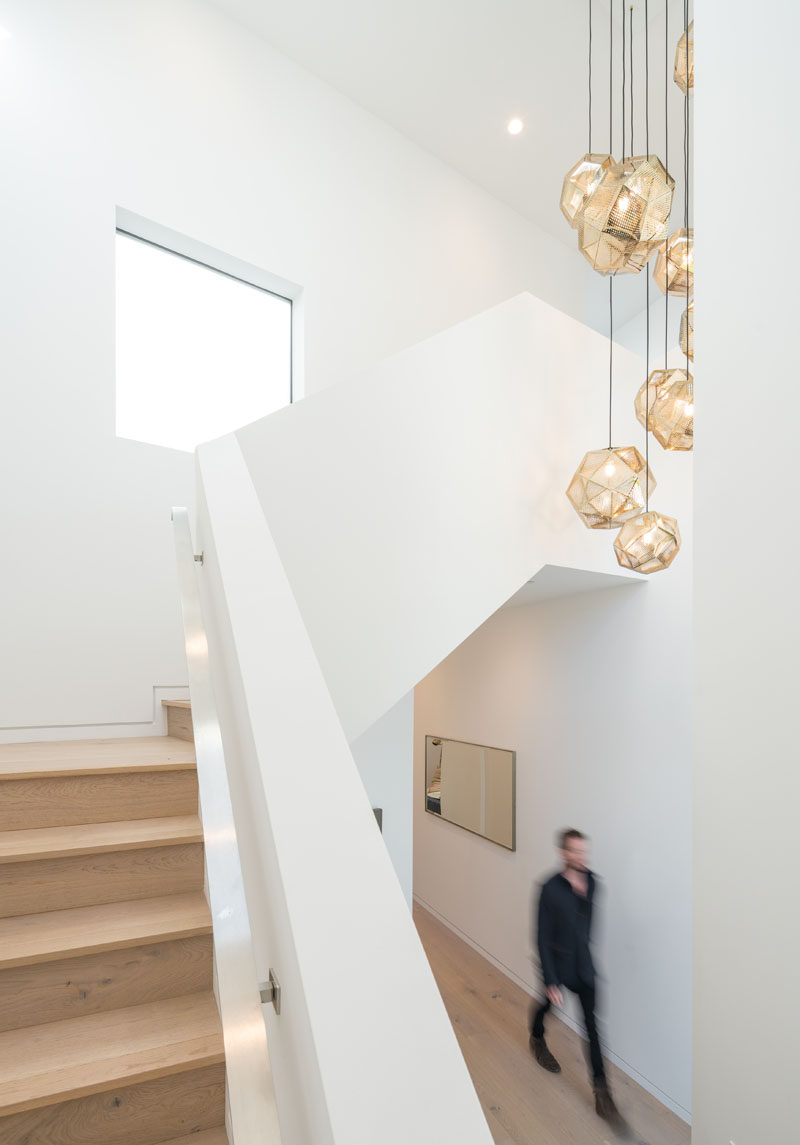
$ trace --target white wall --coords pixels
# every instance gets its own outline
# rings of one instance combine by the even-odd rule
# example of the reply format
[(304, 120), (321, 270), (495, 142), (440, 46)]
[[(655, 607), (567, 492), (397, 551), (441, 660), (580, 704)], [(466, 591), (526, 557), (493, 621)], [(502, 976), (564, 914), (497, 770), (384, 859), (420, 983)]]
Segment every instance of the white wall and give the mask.
[(414, 715), (413, 692), (409, 692), (349, 746), (372, 806), (382, 808), (382, 830), (383, 838), (409, 906), (412, 900), (413, 833), (412, 797), (413, 775), (409, 764), (413, 750), (413, 727)]
[(222, 673), (220, 716), (237, 822), (249, 912), (253, 921), (259, 972), (273, 966), (282, 985), (281, 1014), (265, 1013), (284, 1145), (407, 1145), (437, 1145), (448, 1138), (466, 1145), (489, 1145), (491, 1136), (340, 723), (234, 434), (198, 450), (200, 520), (197, 540), (209, 556), (201, 576), (217, 683)]
[[(338, 713), (351, 743), (378, 719), (374, 737), (386, 744), (381, 716), (546, 563), (619, 575), (612, 548), (613, 533), (585, 530), (563, 493), (584, 451), (605, 442), (607, 340), (530, 295), (522, 295), (387, 360), (361, 376), (242, 429), (237, 436)], [(687, 588), (690, 561), (689, 482), (691, 456), (666, 454), (654, 443), (651, 460), (657, 481), (652, 504), (677, 516), (686, 535), (685, 547), (666, 579)], [(643, 377), (641, 359), (616, 349), (614, 442), (645, 444), (633, 411), (633, 397)], [(409, 823), (407, 775), (400, 780), (385, 768), (400, 765), (398, 744), (390, 759), (382, 750), (382, 781), (388, 819)], [(672, 666), (688, 653), (669, 626), (663, 634)], [(408, 864), (402, 847), (386, 838), (404, 886)], [(673, 1088), (678, 1106), (688, 1107), (687, 1058), (683, 1055), (684, 1078)], [(688, 710), (677, 711), (678, 735), (687, 736)], [(683, 600), (672, 608), (684, 624), (689, 605)], [(688, 934), (683, 932), (684, 954), (688, 959)]]
[(114, 208), (121, 206), (302, 286), (306, 392), (312, 392), (499, 300), (528, 288), (575, 315), (582, 312), (587, 274), (573, 250), (551, 238), (211, 8), (189, 0), (106, 3), (101, 0), (6, 0), (1, 18), (11, 37), (0, 44), (0, 90), (4, 171), (2, 326), (5, 397), (0, 458), (4, 494), (3, 641), (0, 728), (35, 737), (44, 725), (91, 725), (104, 734), (152, 725), (153, 686), (185, 684), (169, 522), (171, 504), (192, 504), (191, 458), (169, 450), (114, 439)]
[[(558, 829), (574, 825), (592, 837), (593, 867), (603, 879), (597, 919), (601, 1002), (601, 1034), (619, 1065), (684, 1117), (691, 1108), (690, 697), (691, 568), (687, 542), (671, 570), (648, 583), (500, 610), (415, 689), (415, 821), (414, 894), (528, 989), (539, 991), (538, 956), (534, 955), (531, 905), (535, 882), (559, 866), (553, 840)], [(513, 853), (424, 812), (424, 742), (428, 733), (517, 751), (517, 850)], [(687, 505), (681, 505), (681, 526), (688, 530)]]
[[(697, 3), (698, 52), (702, 52), (701, 85), (696, 109), (697, 315), (698, 418), (695, 667), (696, 672), (694, 1053), (695, 1145), (786, 1145), (799, 1139), (797, 1103), (800, 926), (795, 889), (800, 778), (797, 723), (800, 632), (797, 585), (799, 549), (795, 515), (800, 391), (796, 382), (798, 281), (794, 247), (780, 196), (751, 242), (745, 240), (751, 209), (765, 207), (763, 156), (776, 156), (783, 188), (800, 185), (800, 154), (797, 147), (797, 45), (800, 38), (800, 10), (791, 0), (778, 0), (759, 19), (742, 0), (733, 0), (721, 14), (719, 4)], [(731, 195), (720, 194), (719, 157), (738, 154), (752, 142), (759, 162), (739, 164)]]
[[(348, 738), (357, 738), (546, 563), (619, 575), (610, 535), (587, 531), (563, 494), (585, 451), (607, 444), (607, 339), (534, 297), (524, 293), (382, 362), (370, 371), (238, 431), (237, 436)], [(614, 444), (645, 443), (633, 411), (633, 397), (642, 379), (642, 361), (618, 347), (615, 356)], [(685, 471), (656, 446), (654, 504), (671, 513), (671, 474)]]

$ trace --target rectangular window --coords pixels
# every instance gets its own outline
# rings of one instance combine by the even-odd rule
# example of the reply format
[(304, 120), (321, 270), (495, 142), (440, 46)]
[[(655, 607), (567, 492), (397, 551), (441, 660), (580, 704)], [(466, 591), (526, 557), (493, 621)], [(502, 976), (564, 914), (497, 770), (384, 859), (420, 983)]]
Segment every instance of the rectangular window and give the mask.
[(116, 433), (121, 437), (192, 452), (199, 444), (235, 430), (288, 404), (291, 400), (291, 301), (231, 274), (118, 229), (116, 239)]

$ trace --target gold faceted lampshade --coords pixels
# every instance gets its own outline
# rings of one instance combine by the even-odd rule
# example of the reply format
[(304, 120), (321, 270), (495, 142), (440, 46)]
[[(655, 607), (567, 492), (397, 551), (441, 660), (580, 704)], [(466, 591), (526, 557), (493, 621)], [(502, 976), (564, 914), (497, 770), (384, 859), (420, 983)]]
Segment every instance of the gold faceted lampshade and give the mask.
[(602, 180), (605, 174), (616, 163), (611, 155), (587, 154), (570, 169), (564, 179), (560, 204), (561, 210), (571, 227), (577, 227), (579, 213)]
[(568, 498), (588, 528), (599, 529), (616, 529), (627, 519), (634, 516), (644, 508), (646, 475), (649, 471), (649, 490), (654, 489), (656, 483), (651, 471), (647, 470), (644, 459), (636, 448), (630, 447), (590, 451), (584, 457), (567, 490)]
[(656, 155), (627, 158), (610, 168), (578, 213), (579, 250), (600, 274), (639, 273), (667, 237), (669, 217), (674, 193), (674, 182)]
[(652, 418), (654, 407), (663, 387), (667, 384), (670, 371), (664, 370), (653, 370), (646, 382), (643, 382), (635, 398), (634, 406), (637, 419), (642, 426), (649, 430), (653, 429)]
[(693, 449), (693, 426), (694, 410), (693, 377), (683, 369), (671, 369), (664, 372), (664, 377), (659, 387), (655, 402), (650, 413), (650, 426), (654, 435), (664, 449), (674, 451), (689, 451)]
[(688, 29), (680, 39), (677, 46), (674, 69), (674, 80), (684, 94), (693, 90), (694, 82), (694, 58), (693, 21), (689, 24)]
[(692, 300), (688, 305), (681, 318), (680, 329), (680, 346), (683, 353), (692, 361), (694, 357), (693, 350), (694, 316), (694, 301)]
[(666, 569), (672, 563), (679, 550), (681, 541), (677, 520), (657, 512), (649, 511), (637, 516), (623, 524), (614, 541), (614, 549), (619, 566), (644, 574), (648, 574)]
[(688, 298), (693, 290), (694, 260), (693, 241), (693, 229), (682, 229), (676, 232), (660, 246), (653, 276), (662, 293), (676, 294)]

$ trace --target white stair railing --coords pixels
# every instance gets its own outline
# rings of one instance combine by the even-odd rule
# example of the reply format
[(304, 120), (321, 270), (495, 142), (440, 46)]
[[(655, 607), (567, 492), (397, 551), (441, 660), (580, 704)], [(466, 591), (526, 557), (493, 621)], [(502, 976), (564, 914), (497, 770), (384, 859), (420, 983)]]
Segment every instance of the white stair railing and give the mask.
[(281, 1139), (261, 1001), (224, 754), (208, 660), (208, 644), (202, 616), (196, 569), (202, 558), (195, 555), (187, 510), (175, 507), (172, 514), (192, 710), (200, 806), (205, 845), (206, 889), (212, 916), (215, 969), (215, 989), (222, 1025), (226, 1060), (229, 1145), (280, 1145)]

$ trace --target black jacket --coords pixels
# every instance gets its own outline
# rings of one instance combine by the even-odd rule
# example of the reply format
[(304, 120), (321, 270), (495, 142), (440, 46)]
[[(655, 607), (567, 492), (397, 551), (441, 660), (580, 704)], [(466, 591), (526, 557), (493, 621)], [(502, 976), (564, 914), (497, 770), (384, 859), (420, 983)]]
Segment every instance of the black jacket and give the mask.
[(594, 986), (595, 972), (590, 949), (590, 941), (593, 907), (597, 884), (594, 874), (588, 872), (588, 885), (586, 899), (576, 895), (567, 879), (560, 873), (553, 876), (542, 885), (539, 898), (537, 940), (545, 986), (563, 986), (575, 990), (582, 984)]

